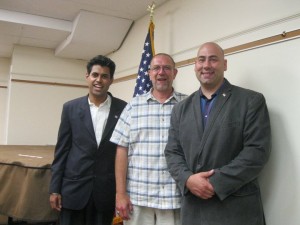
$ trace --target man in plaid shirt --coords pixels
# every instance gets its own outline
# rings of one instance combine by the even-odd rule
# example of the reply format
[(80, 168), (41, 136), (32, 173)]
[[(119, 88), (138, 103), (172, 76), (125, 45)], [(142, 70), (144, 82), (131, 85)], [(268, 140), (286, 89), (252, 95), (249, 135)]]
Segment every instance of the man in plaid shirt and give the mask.
[(179, 217), (180, 201), (181, 197), (175, 182), (171, 177), (168, 171), (164, 154), (164, 149), (167, 143), (171, 112), (174, 105), (185, 98), (186, 95), (174, 91), (172, 85), (177, 73), (174, 61), (170, 55), (161, 53), (154, 56), (150, 64), (149, 75), (154, 87), (147, 93), (133, 98), (123, 111), (113, 133), (110, 141), (118, 145), (116, 157), (116, 203), (117, 213), (123, 218), (125, 225), (139, 225), (143, 224), (152, 225), (158, 224), (177, 225), (180, 221)]

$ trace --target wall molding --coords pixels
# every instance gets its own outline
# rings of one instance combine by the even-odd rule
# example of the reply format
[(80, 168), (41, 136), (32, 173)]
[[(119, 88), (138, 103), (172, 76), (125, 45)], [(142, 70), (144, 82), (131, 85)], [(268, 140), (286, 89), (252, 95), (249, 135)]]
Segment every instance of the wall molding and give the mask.
[(58, 86), (76, 87), (79, 88), (87, 88), (87, 85), (70, 84), (64, 83), (55, 82), (51, 82), (35, 81), (29, 80), (15, 79), (11, 79), (12, 82), (26, 83), (35, 84), (47, 85)]
[[(280, 34), (261, 39), (243, 44), (235, 46), (230, 48), (224, 49), (225, 56), (226, 55), (230, 55), (245, 51), (251, 50), (257, 48), (258, 48), (269, 45), (286, 41), (293, 39), (299, 38), (300, 36), (300, 29), (295, 30), (287, 32), (283, 32)], [(56, 82), (46, 82), (29, 80), (17, 79), (11, 79), (12, 82), (28, 83), (35, 84), (45, 85), (60, 86), (72, 87), (81, 88), (87, 88), (87, 85), (71, 84)], [(113, 84), (123, 82), (134, 79), (136, 79), (137, 75), (137, 73), (129, 75), (123, 77), (114, 79), (114, 80)], [(191, 58), (189, 59), (183, 60), (176, 63), (176, 67), (179, 68), (187, 66), (194, 64), (195, 58)], [(0, 88), (7, 88), (7, 86), (0, 86)]]
[[(243, 44), (235, 46), (230, 48), (224, 49), (225, 56), (226, 55), (230, 55), (245, 51), (277, 43), (281, 42), (286, 41), (300, 37), (300, 29), (298, 29), (293, 31), (287, 32), (283, 32), (280, 34), (261, 39)], [(176, 67), (179, 68), (187, 66), (194, 64), (195, 58), (190, 58), (176, 63)], [(113, 80), (115, 84), (116, 83), (127, 81), (132, 79), (136, 79), (137, 75), (137, 73), (129, 75)]]

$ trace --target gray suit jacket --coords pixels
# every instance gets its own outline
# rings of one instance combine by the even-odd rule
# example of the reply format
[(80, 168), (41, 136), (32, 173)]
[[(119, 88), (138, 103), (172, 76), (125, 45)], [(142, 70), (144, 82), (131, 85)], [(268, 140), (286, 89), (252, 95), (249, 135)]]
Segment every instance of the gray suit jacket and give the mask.
[[(262, 94), (232, 85), (226, 80), (216, 99), (210, 113), (205, 130), (203, 128), (200, 101), (200, 94), (198, 90), (186, 99), (174, 106), (171, 118), (171, 126), (169, 132), (169, 138), (165, 153), (170, 173), (176, 181), (183, 195), (182, 204), (182, 224), (221, 225), (259, 225), (264, 224), (264, 218), (259, 186), (257, 178), (268, 159), (270, 151), (270, 139), (271, 134), (269, 116), (265, 100)], [(190, 175), (215, 169), (215, 174), (209, 179), (213, 186), (216, 193), (215, 197), (205, 200), (196, 197), (186, 189), (185, 184)]]
[(111, 106), (106, 126), (103, 133), (99, 147), (98, 148), (93, 126), (88, 99), (88, 95), (71, 101), (64, 104), (61, 118), (61, 122), (55, 152), (55, 156), (52, 165), (52, 176), (50, 184), (50, 193), (61, 193), (62, 197), (62, 207), (74, 210), (82, 209), (91, 197), (93, 198), (98, 211), (114, 210), (115, 206), (115, 182), (114, 165), (116, 149), (116, 145), (109, 141), (114, 128), (123, 109), (127, 103), (111, 96), (112, 100)]

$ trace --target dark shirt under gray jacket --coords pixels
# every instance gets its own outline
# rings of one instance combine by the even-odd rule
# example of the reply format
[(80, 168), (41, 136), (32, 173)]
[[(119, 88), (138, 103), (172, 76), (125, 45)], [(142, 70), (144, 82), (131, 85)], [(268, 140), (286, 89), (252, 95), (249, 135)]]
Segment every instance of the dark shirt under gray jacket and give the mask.
[[(168, 143), (165, 150), (166, 159), (170, 173), (176, 181), (183, 195), (181, 216), (182, 224), (221, 225), (261, 225), (265, 224), (259, 185), (257, 178), (267, 161), (270, 153), (271, 131), (268, 111), (264, 96), (259, 93), (232, 85), (225, 79), (224, 84), (220, 90), (211, 110), (205, 128), (203, 126), (200, 103), (200, 90), (197, 91), (184, 100), (175, 105), (172, 112)], [(191, 174), (215, 169), (214, 175), (208, 178), (215, 190), (215, 196), (206, 200), (194, 196), (184, 185)]]

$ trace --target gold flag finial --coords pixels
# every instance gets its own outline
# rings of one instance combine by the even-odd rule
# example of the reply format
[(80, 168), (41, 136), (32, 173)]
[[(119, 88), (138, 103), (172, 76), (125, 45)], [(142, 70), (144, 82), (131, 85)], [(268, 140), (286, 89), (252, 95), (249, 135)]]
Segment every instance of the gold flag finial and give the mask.
[(151, 2), (153, 3), (150, 5), (148, 5), (148, 7), (147, 11), (150, 11), (150, 21), (153, 21), (154, 10), (156, 5), (155, 6), (155, 2)]

